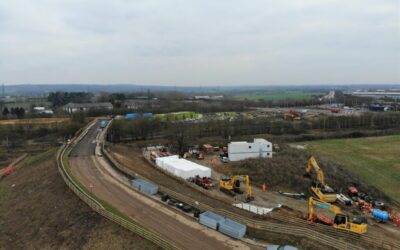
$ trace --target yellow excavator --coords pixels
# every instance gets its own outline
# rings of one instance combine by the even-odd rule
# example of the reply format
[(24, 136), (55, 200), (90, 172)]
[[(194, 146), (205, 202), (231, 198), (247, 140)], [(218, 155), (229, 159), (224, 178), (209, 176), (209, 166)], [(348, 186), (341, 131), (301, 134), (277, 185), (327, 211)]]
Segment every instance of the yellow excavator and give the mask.
[(305, 176), (310, 177), (313, 169), (316, 175), (316, 179), (313, 180), (311, 188), (312, 193), (319, 199), (325, 202), (336, 202), (337, 199), (337, 195), (335, 191), (330, 186), (325, 183), (324, 174), (322, 170), (319, 166), (314, 157), (312, 156), (309, 160), (309, 161), (306, 167), (306, 172)]
[(315, 220), (315, 213), (314, 208), (319, 207), (325, 209), (327, 209), (335, 214), (335, 217), (333, 221), (333, 227), (337, 229), (345, 230), (353, 233), (360, 234), (365, 234), (367, 231), (367, 225), (364, 221), (364, 218), (360, 217), (351, 217), (348, 215), (343, 214), (340, 208), (336, 206), (326, 202), (310, 197), (308, 204), (308, 220), (313, 221)]
[(228, 193), (229, 194), (234, 196), (237, 193), (242, 193), (241, 189), (240, 188), (240, 182), (244, 182), (246, 186), (246, 202), (249, 202), (255, 199), (252, 195), (252, 191), (250, 183), (250, 180), (248, 175), (234, 175), (236, 176), (229, 177), (225, 176), (221, 176), (220, 183), (219, 181), (220, 190)]

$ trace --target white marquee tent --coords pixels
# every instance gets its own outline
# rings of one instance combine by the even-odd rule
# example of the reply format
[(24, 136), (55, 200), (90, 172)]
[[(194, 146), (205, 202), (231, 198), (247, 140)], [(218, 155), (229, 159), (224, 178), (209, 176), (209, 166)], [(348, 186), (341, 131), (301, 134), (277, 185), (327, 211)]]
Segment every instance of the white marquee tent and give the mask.
[(161, 168), (179, 177), (186, 179), (198, 175), (201, 177), (211, 177), (211, 169), (206, 167), (184, 159), (180, 158), (176, 155), (165, 157), (160, 157), (156, 158), (156, 165)]

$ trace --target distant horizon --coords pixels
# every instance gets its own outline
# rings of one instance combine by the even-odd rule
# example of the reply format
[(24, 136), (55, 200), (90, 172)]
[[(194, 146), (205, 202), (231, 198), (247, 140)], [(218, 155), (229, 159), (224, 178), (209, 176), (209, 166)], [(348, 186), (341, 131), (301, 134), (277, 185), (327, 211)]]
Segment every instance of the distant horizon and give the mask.
[(267, 84), (248, 84), (244, 83), (240, 84), (213, 84), (191, 85), (170, 84), (156, 83), (14, 83), (0, 82), (0, 85), (10, 86), (29, 85), (49, 86), (66, 85), (84, 85), (91, 86), (89, 85), (98, 86), (105, 86), (109, 85), (114, 86), (134, 86), (147, 87), (145, 86), (154, 87), (168, 87), (191, 88), (197, 88), (228, 87), (277, 87), (281, 86), (286, 87), (294, 87), (298, 86), (317, 87), (342, 86), (384, 86), (391, 85), (395, 86), (400, 85), (400, 81), (399, 83), (323, 83), (319, 84), (311, 83), (299, 83), (275, 84), (271, 83)]

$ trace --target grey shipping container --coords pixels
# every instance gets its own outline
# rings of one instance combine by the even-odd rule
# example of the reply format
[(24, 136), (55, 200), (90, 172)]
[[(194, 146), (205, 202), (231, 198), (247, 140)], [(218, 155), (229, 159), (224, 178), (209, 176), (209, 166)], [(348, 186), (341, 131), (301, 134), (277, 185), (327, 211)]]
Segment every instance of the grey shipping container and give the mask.
[(156, 185), (147, 181), (140, 179), (135, 179), (131, 180), (131, 185), (141, 192), (149, 195), (153, 195), (157, 193), (159, 189), (160, 188)]
[(201, 213), (199, 217), (199, 223), (216, 230), (218, 229), (219, 224), (225, 220), (225, 218), (219, 215), (209, 211), (207, 211), (202, 213)]
[(218, 231), (224, 234), (237, 239), (240, 239), (245, 235), (246, 231), (246, 226), (244, 225), (228, 219), (227, 219), (222, 222), (219, 225)]

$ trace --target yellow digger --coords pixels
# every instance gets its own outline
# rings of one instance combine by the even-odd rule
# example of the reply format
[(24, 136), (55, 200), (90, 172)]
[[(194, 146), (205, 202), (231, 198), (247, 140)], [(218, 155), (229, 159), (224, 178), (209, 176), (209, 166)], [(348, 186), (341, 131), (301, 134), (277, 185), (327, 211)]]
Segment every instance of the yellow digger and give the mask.
[(313, 180), (311, 188), (312, 193), (320, 200), (331, 203), (336, 202), (337, 198), (337, 195), (335, 191), (330, 186), (325, 183), (324, 174), (322, 170), (319, 166), (314, 157), (312, 156), (309, 160), (309, 161), (306, 167), (306, 172), (305, 176), (310, 178), (313, 169), (317, 177)]
[(360, 234), (365, 234), (367, 231), (367, 225), (362, 217), (351, 217), (348, 215), (343, 214), (340, 208), (336, 206), (320, 200), (310, 197), (308, 204), (308, 220), (314, 221), (315, 217), (315, 213), (314, 208), (317, 207), (327, 209), (335, 214), (335, 217), (333, 221), (333, 227), (337, 229), (345, 230), (353, 233)]
[(221, 176), (220, 183), (219, 181), (220, 190), (229, 194), (233, 196), (237, 193), (242, 193), (241, 189), (240, 188), (240, 182), (244, 182), (246, 186), (246, 202), (249, 202), (255, 199), (252, 195), (252, 191), (250, 183), (250, 180), (248, 175), (234, 175), (236, 176), (229, 177), (225, 176)]

